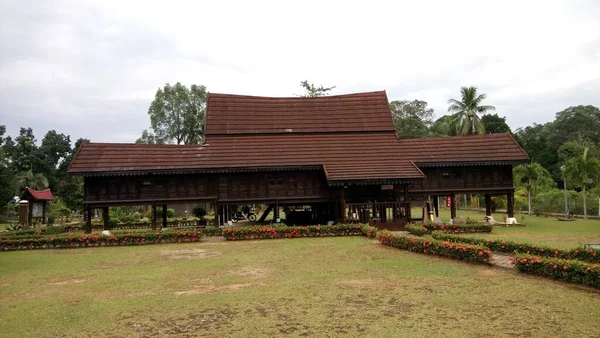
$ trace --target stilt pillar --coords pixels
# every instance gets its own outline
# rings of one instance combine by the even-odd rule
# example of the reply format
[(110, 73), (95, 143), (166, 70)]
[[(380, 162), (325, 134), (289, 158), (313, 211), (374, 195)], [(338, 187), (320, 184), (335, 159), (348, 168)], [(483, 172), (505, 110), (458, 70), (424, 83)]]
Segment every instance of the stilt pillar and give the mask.
[(104, 207), (102, 208), (103, 226), (103, 230), (111, 230), (109, 215), (109, 207)]
[(92, 230), (92, 220), (91, 222), (92, 216), (92, 211), (90, 207), (89, 206), (85, 206), (84, 208), (84, 212), (85, 230), (85, 234), (91, 234)]
[(514, 216), (514, 192), (512, 189), (507, 195), (507, 216), (508, 216), (507, 220), (507, 224), (513, 224), (517, 223), (516, 219)]
[(152, 230), (156, 230), (158, 221), (157, 218), (157, 206), (153, 204), (151, 208), (151, 226)]
[(455, 219), (457, 217), (456, 212), (456, 196), (453, 192), (450, 196), (450, 203), (451, 219)]
[(162, 228), (167, 228), (167, 215), (168, 217), (167, 210), (167, 206), (168, 205), (164, 204), (162, 206)]

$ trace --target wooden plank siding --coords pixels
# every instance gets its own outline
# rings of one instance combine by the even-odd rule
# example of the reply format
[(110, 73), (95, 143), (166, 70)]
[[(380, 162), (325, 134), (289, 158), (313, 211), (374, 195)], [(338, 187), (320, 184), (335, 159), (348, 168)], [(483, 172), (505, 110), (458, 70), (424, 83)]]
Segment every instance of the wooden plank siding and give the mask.
[(508, 189), (513, 189), (512, 165), (499, 165), (495, 166), (490, 165), (486, 166), (463, 166), (441, 167), (425, 167), (421, 169), (427, 178), (419, 183), (410, 184), (409, 191), (411, 194), (418, 193), (436, 193), (458, 191), (472, 192), (473, 193), (494, 190), (502, 191)]

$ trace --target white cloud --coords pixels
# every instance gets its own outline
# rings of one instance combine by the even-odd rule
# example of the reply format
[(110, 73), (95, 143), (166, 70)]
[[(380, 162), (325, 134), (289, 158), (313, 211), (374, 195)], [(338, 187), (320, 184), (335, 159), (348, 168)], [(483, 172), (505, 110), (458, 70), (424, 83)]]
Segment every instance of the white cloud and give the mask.
[(289, 96), (300, 92), (299, 82), (305, 79), (322, 85), (337, 85), (336, 93), (387, 89), (389, 99), (417, 98), (428, 101), (439, 116), (445, 113), (447, 99), (458, 96), (460, 85), (475, 85), (488, 94), (489, 103), (497, 106), (499, 114), (507, 117), (513, 128), (552, 119), (555, 112), (574, 104), (600, 104), (600, 98), (596, 94), (600, 88), (600, 8), (596, 2), (570, 1), (413, 1), (400, 3), (385, 1), (310, 1), (294, 2), (272, 1), (221, 1), (208, 3), (187, 1), (13, 1), (0, 3), (0, 42), (4, 48), (0, 55), (0, 115), (13, 135), (20, 126), (33, 126), (38, 135), (50, 129), (98, 141), (132, 141), (148, 125), (147, 108), (157, 88), (167, 82), (205, 84), (210, 91), (272, 96)]

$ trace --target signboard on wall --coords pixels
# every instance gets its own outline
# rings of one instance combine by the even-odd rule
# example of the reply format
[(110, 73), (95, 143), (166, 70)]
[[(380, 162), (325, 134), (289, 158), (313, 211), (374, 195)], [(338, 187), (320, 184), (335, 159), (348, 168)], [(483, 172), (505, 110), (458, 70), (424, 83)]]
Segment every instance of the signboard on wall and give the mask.
[(35, 218), (39, 218), (43, 217), (43, 210), (44, 202), (34, 202), (32, 205), (32, 217)]
[(393, 184), (390, 184), (386, 185), (381, 185), (381, 190), (393, 190), (394, 188)]

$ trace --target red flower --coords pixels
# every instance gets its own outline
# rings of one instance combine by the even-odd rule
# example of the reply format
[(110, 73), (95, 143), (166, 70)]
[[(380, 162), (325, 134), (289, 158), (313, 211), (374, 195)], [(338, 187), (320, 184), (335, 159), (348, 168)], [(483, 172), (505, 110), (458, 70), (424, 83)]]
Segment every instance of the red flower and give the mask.
[(563, 270), (567, 271), (566, 270), (569, 268), (567, 266), (563, 266)]
[(553, 266), (554, 269), (557, 269), (557, 265), (555, 263)]
[(487, 258), (484, 258), (483, 260), (486, 264), (488, 262)]
[(481, 256), (483, 255), (483, 252), (481, 251), (479, 251), (478, 255)]
[(555, 255), (558, 255), (559, 253), (559, 252), (557, 249), (555, 252)]

